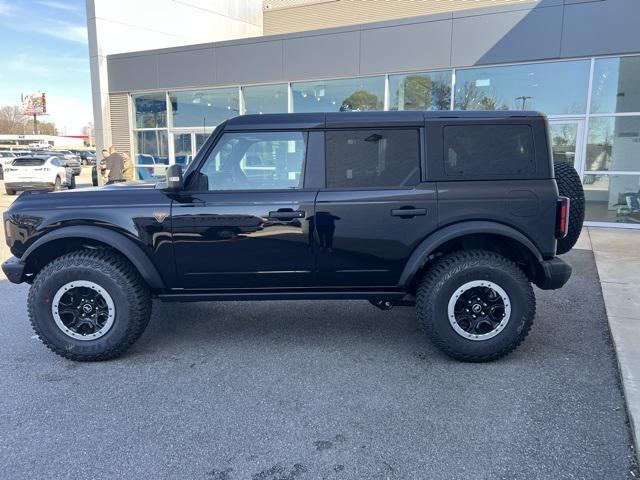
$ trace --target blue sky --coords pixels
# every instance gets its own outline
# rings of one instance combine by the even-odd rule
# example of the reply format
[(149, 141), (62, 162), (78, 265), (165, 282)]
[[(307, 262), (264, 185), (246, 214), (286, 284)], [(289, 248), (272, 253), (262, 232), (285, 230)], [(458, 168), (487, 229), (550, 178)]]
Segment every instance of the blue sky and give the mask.
[(58, 128), (68, 135), (79, 134), (82, 127), (92, 120), (91, 91), (85, 9), (85, 0), (0, 0), (0, 105), (19, 105), (21, 92), (39, 91), (46, 92), (49, 116), (42, 119), (54, 120)]

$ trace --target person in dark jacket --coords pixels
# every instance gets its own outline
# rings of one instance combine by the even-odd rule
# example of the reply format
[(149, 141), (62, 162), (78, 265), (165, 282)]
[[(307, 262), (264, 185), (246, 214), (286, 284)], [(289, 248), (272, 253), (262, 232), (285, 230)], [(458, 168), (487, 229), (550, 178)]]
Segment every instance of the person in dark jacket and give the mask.
[(117, 152), (116, 147), (112, 145), (109, 148), (109, 156), (105, 160), (105, 165), (107, 172), (107, 185), (115, 183), (122, 182), (126, 181), (124, 177), (124, 159), (122, 155)]

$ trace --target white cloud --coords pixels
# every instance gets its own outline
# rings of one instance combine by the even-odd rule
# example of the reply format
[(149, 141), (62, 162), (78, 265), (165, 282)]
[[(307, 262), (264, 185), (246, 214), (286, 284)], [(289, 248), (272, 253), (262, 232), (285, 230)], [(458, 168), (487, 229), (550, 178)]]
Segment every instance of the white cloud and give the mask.
[(71, 5), (60, 2), (53, 0), (42, 0), (38, 2), (39, 4), (50, 8), (67, 12), (79, 12), (77, 8), (73, 5)]
[(5, 0), (0, 0), (0, 15), (9, 16), (13, 16), (17, 10), (15, 6), (9, 2)]
[(87, 28), (84, 26), (75, 25), (63, 22), (56, 22), (58, 27), (54, 24), (47, 26), (39, 25), (34, 28), (30, 29), (35, 32), (62, 39), (83, 44), (87, 44), (88, 40)]

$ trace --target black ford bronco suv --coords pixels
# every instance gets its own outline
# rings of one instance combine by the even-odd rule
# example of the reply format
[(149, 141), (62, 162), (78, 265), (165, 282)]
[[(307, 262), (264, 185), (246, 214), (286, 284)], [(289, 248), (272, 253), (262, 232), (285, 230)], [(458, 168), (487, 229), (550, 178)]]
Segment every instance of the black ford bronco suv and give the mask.
[(23, 193), (3, 215), (7, 242), (14, 256), (1, 266), (10, 281), (31, 283), (27, 309), (35, 332), (49, 349), (69, 359), (88, 361), (106, 360), (122, 354), (143, 333), (151, 314), (152, 298), (168, 301), (315, 299), (364, 299), (385, 310), (395, 305), (415, 305), (419, 323), (436, 345), (451, 356), (464, 361), (488, 361), (504, 356), (522, 343), (536, 315), (533, 283), (542, 289), (560, 289), (570, 277), (571, 267), (555, 255), (570, 251), (582, 228), (584, 200), (580, 179), (571, 165), (553, 162), (546, 117), (536, 112), (376, 112), (245, 115), (221, 123), (183, 173), (181, 165), (169, 166), (164, 180), (155, 185), (126, 184), (51, 193), (33, 192)]

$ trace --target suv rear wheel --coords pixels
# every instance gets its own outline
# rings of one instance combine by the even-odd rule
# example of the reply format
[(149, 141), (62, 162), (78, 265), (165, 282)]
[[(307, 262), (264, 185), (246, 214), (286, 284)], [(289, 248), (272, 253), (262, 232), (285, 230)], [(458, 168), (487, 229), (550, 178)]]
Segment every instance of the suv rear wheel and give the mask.
[(62, 256), (47, 264), (37, 275), (28, 295), (28, 312), (34, 330), (45, 345), (55, 353), (68, 359), (80, 361), (99, 361), (114, 358), (125, 352), (142, 334), (148, 323), (151, 311), (151, 302), (149, 290), (137, 271), (121, 256), (107, 250), (79, 250)]
[(5, 187), (6, 194), (10, 196), (12, 196), (16, 194), (16, 190), (11, 189), (7, 187)]
[(481, 250), (459, 251), (437, 260), (424, 276), (417, 292), (417, 314), (419, 322), (434, 344), (451, 357), (464, 361), (478, 362), (495, 360), (509, 353), (517, 347), (527, 335), (535, 315), (535, 299), (532, 288), (525, 274), (510, 260), (493, 252)]

